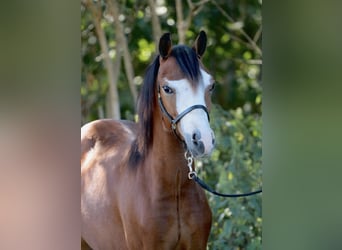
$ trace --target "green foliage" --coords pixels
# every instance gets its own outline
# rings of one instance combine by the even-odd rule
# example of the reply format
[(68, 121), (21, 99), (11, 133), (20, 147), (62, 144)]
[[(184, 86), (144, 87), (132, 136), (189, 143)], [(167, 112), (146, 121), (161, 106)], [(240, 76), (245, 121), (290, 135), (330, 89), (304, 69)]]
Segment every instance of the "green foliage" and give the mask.
[[(240, 1), (224, 0), (212, 0), (197, 6), (189, 28), (186, 33), (186, 44), (192, 44), (200, 30), (206, 30), (208, 37), (208, 46), (203, 58), (203, 63), (215, 79), (217, 83), (212, 99), (214, 104), (211, 113), (211, 124), (216, 134), (216, 147), (210, 159), (206, 159), (196, 162), (199, 174), (210, 186), (223, 193), (241, 193), (259, 189), (262, 184), (261, 139), (262, 135), (261, 108), (262, 100), (261, 73), (262, 55), (260, 51), (261, 45), (261, 0)], [(208, 248), (212, 250), (233, 249), (261, 249), (261, 232), (262, 228), (261, 207), (261, 195), (243, 198), (222, 198), (207, 194), (213, 214), (213, 223)], [(103, 57), (89, 10), (81, 6), (82, 74), (81, 96), (82, 108), (82, 123), (99, 118), (101, 109), (106, 115), (106, 97), (108, 93), (107, 73), (103, 64)], [(156, 54), (152, 29), (150, 9), (146, 1), (120, 0), (120, 21), (123, 25), (131, 56), (135, 75), (134, 81), (139, 91), (146, 68)], [(163, 8), (158, 17), (163, 32), (171, 32), (174, 44), (178, 43), (175, 0), (158, 1), (158, 6)], [(119, 77), (120, 110), (123, 119), (134, 119), (134, 107), (124, 69), (122, 65)], [(113, 21), (107, 9), (106, 1), (102, 0), (102, 8), (101, 25), (105, 32), (109, 47), (111, 57), (115, 59), (116, 37)], [(185, 19), (189, 14), (188, 1), (182, 1)], [(204, 1), (192, 1), (193, 5)]]
[[(196, 164), (202, 167), (197, 171), (204, 180), (211, 186), (220, 192), (225, 193), (240, 193), (253, 191), (258, 189), (262, 186), (261, 154), (262, 156), (261, 133), (261, 128), (262, 124), (260, 115), (249, 113), (240, 108), (235, 109), (228, 112), (216, 105), (211, 112), (212, 124), (217, 141), (217, 145), (210, 159), (203, 160)], [(213, 214), (213, 223), (210, 238), (209, 249), (261, 249), (261, 228), (262, 224), (261, 211), (261, 195), (252, 196), (243, 198), (223, 198), (208, 194), (209, 201)]]
[[(261, 48), (261, 0), (239, 1), (215, 0), (198, 6), (199, 11), (193, 16), (191, 24), (186, 33), (186, 44), (192, 44), (198, 33), (202, 29), (206, 31), (208, 36), (208, 46), (203, 58), (203, 63), (217, 80), (217, 90), (214, 94), (213, 100), (225, 109), (234, 109), (246, 105), (254, 112), (261, 113), (260, 104), (255, 102), (257, 96), (261, 95), (260, 78), (261, 53), (257, 51)], [(83, 124), (99, 116), (98, 112), (99, 106), (105, 110), (108, 85), (99, 44), (89, 11), (83, 5), (81, 9), (82, 49), (82, 87), (88, 89), (93, 87), (92, 91), (81, 91)], [(119, 1), (122, 19), (120, 20), (124, 27), (125, 33), (132, 59), (133, 66), (136, 78), (136, 85), (138, 90), (146, 68), (153, 59), (156, 53), (152, 29), (150, 9), (146, 1), (135, 1)], [(171, 32), (174, 44), (178, 43), (177, 28), (177, 19), (175, 5), (175, 1), (159, 1), (159, 7), (165, 7), (166, 11), (158, 16), (163, 32)], [(134, 107), (124, 71), (122, 66), (119, 81), (120, 105), (122, 117), (127, 120), (134, 112)], [(113, 21), (110, 17), (104, 0), (103, 5), (103, 16), (101, 22), (107, 37), (110, 50), (114, 51), (116, 47), (116, 37)], [(182, 1), (185, 19), (190, 11), (186, 1)], [(257, 49), (251, 44), (243, 33), (247, 35), (256, 45)], [(99, 80), (99, 85), (92, 86), (94, 79)], [(193, 1), (194, 5), (199, 1)]]

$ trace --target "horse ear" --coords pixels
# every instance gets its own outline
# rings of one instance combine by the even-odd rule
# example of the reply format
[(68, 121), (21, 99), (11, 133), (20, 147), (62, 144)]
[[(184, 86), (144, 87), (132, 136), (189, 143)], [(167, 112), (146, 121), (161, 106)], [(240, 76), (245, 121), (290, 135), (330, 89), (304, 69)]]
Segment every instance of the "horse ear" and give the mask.
[(207, 38), (206, 34), (202, 29), (199, 34), (195, 41), (193, 48), (196, 52), (196, 53), (200, 59), (201, 58), (205, 51), (207, 43)]
[(169, 54), (170, 54), (172, 45), (171, 37), (170, 33), (164, 33), (160, 39), (159, 44), (159, 52), (162, 58), (164, 59), (168, 58)]

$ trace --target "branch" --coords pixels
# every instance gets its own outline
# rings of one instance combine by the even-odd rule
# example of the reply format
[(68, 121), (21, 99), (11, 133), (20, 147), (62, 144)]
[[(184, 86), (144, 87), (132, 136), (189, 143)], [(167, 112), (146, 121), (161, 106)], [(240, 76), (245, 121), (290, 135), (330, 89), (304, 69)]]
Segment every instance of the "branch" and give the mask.
[(183, 12), (182, 1), (180, 0), (176, 0), (176, 4), (177, 22), (177, 27), (179, 39), (179, 43), (185, 44), (185, 35), (191, 24), (193, 17), (197, 15), (202, 9), (205, 3), (206, 3), (210, 0), (203, 0), (197, 3), (193, 3), (191, 0), (187, 0), (187, 3), (189, 7), (189, 12), (187, 17), (184, 21)]
[(259, 39), (262, 32), (262, 25), (260, 25), (259, 29), (258, 29), (253, 38), (253, 41), (256, 43)]
[[(262, 52), (260, 48), (257, 45), (254, 40), (252, 40), (248, 34), (241, 28), (239, 30), (243, 37), (247, 40), (250, 45), (255, 51), (257, 53), (261, 56), (262, 56)], [(230, 15), (224, 11), (221, 6), (218, 5), (215, 0), (211, 0), (212, 3), (216, 6), (223, 16), (225, 16), (230, 22), (234, 23), (235, 21), (232, 17), (228, 16)]]

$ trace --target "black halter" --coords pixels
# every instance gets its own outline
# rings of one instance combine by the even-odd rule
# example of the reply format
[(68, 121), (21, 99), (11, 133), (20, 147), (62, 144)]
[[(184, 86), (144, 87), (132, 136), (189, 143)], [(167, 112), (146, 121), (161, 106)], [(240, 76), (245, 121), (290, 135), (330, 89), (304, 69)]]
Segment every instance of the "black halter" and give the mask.
[[(160, 88), (158, 85), (158, 102), (162, 112), (168, 119), (170, 121), (172, 130), (178, 139), (182, 142), (183, 142), (185, 148), (187, 148), (185, 141), (181, 139), (177, 132), (177, 123), (186, 115), (190, 112), (195, 109), (202, 109), (206, 112), (209, 122), (210, 120), (209, 114), (207, 108), (203, 105), (193, 105), (186, 109), (174, 118), (172, 116), (166, 109), (162, 101), (162, 99), (160, 93)], [(212, 193), (213, 194), (223, 197), (242, 197), (254, 195), (260, 193), (262, 193), (262, 189), (252, 192), (240, 194), (225, 194), (219, 193), (214, 190), (207, 185), (203, 180), (198, 177), (195, 171), (192, 171), (193, 160), (193, 156), (191, 154), (190, 156), (185, 158), (188, 160), (188, 165), (190, 169), (189, 175), (189, 179), (193, 179), (195, 181), (204, 189)], [(192, 158), (190, 159), (190, 164), (189, 162), (189, 158)], [(184, 155), (187, 156), (187, 153)]]
[(160, 86), (158, 86), (158, 102), (162, 112), (168, 119), (170, 121), (172, 130), (178, 139), (184, 143), (186, 142), (182, 139), (181, 138), (177, 132), (177, 123), (186, 115), (192, 111), (196, 109), (201, 109), (205, 111), (207, 115), (208, 121), (210, 121), (210, 118), (209, 113), (207, 109), (204, 105), (199, 105), (199, 104), (191, 106), (186, 109), (179, 114), (174, 118), (172, 116), (166, 109), (163, 103), (160, 92)]

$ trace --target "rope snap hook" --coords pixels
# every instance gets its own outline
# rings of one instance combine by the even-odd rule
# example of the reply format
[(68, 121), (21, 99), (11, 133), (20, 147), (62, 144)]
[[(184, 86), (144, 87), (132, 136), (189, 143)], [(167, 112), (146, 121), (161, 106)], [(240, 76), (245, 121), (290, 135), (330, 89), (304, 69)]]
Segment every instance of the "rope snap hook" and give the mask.
[(188, 178), (192, 180), (193, 179), (197, 177), (197, 173), (194, 171), (192, 167), (193, 163), (193, 157), (192, 153), (188, 150), (187, 150), (184, 155), (186, 160), (187, 160), (187, 164), (189, 169)]

